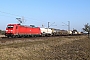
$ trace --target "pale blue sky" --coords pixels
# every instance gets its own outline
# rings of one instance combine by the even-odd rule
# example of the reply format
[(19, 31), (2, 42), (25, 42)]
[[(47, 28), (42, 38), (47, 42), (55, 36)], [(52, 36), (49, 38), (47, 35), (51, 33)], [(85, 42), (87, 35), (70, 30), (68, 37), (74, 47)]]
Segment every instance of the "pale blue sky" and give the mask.
[[(89, 23), (90, 23), (90, 0), (0, 0), (0, 22), (1, 20), (0, 25), (0, 29), (6, 30), (5, 29), (6, 25), (10, 23), (17, 23), (19, 22), (15, 19), (18, 17), (20, 17), (24, 16), (25, 22), (22, 24), (27, 25), (34, 24), (36, 26), (42, 26), (42, 23), (46, 28), (47, 26), (47, 22), (50, 22), (51, 25), (54, 21), (55, 23), (51, 26), (50, 27), (61, 29), (67, 29), (67, 26), (61, 26), (65, 24), (61, 23), (64, 22), (66, 24), (67, 24), (69, 20), (70, 22), (71, 31), (74, 28), (80, 31), (81, 31), (81, 30), (84, 26), (84, 24)], [(57, 25), (58, 26), (53, 26), (53, 25)]]

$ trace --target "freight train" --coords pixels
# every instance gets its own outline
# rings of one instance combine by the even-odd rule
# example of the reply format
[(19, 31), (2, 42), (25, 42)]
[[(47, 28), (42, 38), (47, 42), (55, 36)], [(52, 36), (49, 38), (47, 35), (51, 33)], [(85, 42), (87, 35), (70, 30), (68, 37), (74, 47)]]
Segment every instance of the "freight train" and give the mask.
[[(10, 37), (31, 37), (35, 36), (33, 37), (40, 36), (56, 36), (65, 35), (69, 35), (76, 34), (76, 31), (75, 30), (72, 34), (72, 31), (60, 30), (61, 29), (50, 28), (46, 28), (36, 27), (33, 25), (28, 26), (19, 24), (8, 24), (6, 28), (5, 35), (5, 36)], [(81, 34), (82, 33), (78, 33), (77, 31), (77, 34)]]

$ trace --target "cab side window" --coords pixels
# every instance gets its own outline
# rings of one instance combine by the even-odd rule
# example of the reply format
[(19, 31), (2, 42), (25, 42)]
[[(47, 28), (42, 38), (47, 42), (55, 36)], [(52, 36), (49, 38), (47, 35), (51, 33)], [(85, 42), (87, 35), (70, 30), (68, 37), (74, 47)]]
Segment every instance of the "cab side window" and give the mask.
[(16, 29), (18, 29), (18, 26), (16, 26)]

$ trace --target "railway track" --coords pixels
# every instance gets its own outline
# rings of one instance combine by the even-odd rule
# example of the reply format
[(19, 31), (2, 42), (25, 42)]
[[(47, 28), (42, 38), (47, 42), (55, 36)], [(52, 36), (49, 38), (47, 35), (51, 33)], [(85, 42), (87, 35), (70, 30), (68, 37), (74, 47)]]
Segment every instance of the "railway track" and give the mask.
[[(22, 38), (13, 38), (1, 37), (0, 40), (1, 45), (3, 43), (10, 42), (14, 42), (18, 41), (16, 42), (21, 41), (25, 41), (23, 42), (28, 41), (33, 41), (42, 40), (46, 40), (52, 38), (61, 38), (59, 37), (63, 38), (61, 37), (68, 38), (73, 37), (71, 36), (52, 36), (50, 37), (34, 37)], [(81, 35), (80, 35), (78, 36), (83, 36)]]
[[(40, 39), (44, 40), (52, 38), (55, 38), (53, 37), (35, 37), (23, 38), (13, 38), (1, 37), (0, 40), (1, 43), (9, 42), (13, 41), (11, 42), (18, 41), (31, 41), (40, 40)], [(61, 37), (59, 36), (54, 36), (57, 37)]]

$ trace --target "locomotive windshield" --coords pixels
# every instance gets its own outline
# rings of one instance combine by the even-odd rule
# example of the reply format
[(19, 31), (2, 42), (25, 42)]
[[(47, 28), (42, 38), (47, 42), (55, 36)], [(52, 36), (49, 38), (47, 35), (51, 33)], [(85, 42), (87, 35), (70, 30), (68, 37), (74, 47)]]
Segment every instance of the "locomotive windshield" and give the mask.
[(10, 27), (8, 24), (7, 28), (12, 28), (14, 27), (10, 25)]
[(35, 27), (35, 25), (30, 25), (30, 27)]

